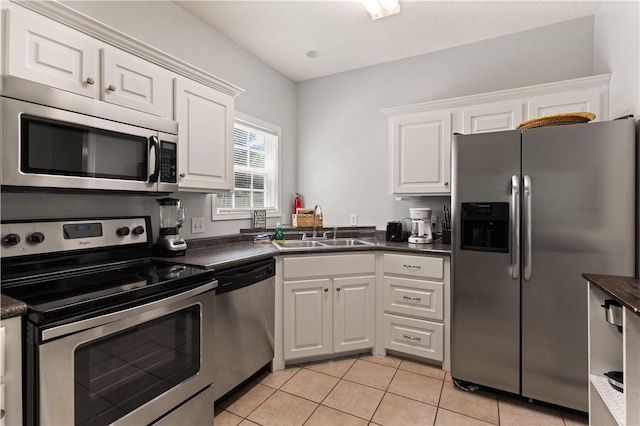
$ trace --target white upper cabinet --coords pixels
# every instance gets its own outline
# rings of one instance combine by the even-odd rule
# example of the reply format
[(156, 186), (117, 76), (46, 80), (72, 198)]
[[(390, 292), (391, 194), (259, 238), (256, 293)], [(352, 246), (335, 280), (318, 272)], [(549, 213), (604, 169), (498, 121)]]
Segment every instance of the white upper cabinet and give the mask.
[(123, 51), (108, 46), (101, 49), (101, 74), (103, 78), (101, 90), (101, 100), (158, 116), (164, 116), (171, 119), (171, 110), (163, 112), (163, 106), (171, 105), (173, 82), (173, 77), (170, 72), (156, 65)]
[(234, 98), (209, 87), (187, 79), (176, 78), (175, 107), (175, 118), (179, 123), (179, 187), (181, 191), (212, 192), (227, 192), (233, 189), (233, 132)]
[(437, 112), (433, 113), (425, 113), (396, 117), (391, 122), (391, 148), (392, 192), (396, 194), (448, 194), (450, 184), (451, 128), (452, 124), (450, 112)]
[(527, 119), (540, 117), (563, 113), (574, 112), (593, 112), (596, 116), (595, 121), (599, 121), (606, 120), (604, 109), (604, 94), (601, 90), (586, 89), (569, 92), (557, 93), (534, 97), (528, 100), (526, 104), (528, 112)]
[(400, 196), (450, 195), (451, 144), (453, 133), (470, 134), (514, 130), (520, 122), (532, 118), (570, 112), (593, 112), (598, 120), (608, 120), (608, 87), (610, 75), (602, 75), (520, 88), (383, 109), (383, 113), (388, 117), (390, 158), (389, 171), (391, 178), (391, 193)]
[(162, 106), (171, 105), (172, 79), (171, 73), (159, 66), (104, 43), (79, 31), (35, 13), (15, 7), (6, 11), (8, 29), (7, 44), (8, 58), (4, 74), (22, 78), (84, 96), (100, 100), (158, 116), (171, 119), (172, 111)]
[(489, 104), (467, 107), (462, 110), (463, 134), (470, 134), (509, 130), (515, 129), (518, 124), (523, 121), (523, 106), (521, 102), (499, 102)]
[(28, 12), (17, 8), (5, 11), (6, 38), (5, 53), (6, 60), (3, 74), (19, 77), (88, 97), (94, 98), (98, 96), (99, 74), (98, 59), (98, 41), (71, 28), (48, 19), (38, 14)]

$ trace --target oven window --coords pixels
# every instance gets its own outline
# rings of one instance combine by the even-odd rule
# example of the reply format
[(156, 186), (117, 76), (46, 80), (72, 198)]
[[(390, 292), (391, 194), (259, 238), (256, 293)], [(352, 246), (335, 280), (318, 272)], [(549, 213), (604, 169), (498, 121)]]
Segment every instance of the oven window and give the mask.
[(74, 357), (75, 389), (75, 425), (108, 425), (139, 407), (197, 373), (200, 368), (200, 306), (196, 305), (122, 331), (99, 340), (82, 345), (76, 349)]
[(26, 115), (21, 115), (21, 171), (29, 173), (46, 174), (146, 181), (148, 177), (147, 155), (148, 151), (148, 139), (144, 137), (82, 126)]

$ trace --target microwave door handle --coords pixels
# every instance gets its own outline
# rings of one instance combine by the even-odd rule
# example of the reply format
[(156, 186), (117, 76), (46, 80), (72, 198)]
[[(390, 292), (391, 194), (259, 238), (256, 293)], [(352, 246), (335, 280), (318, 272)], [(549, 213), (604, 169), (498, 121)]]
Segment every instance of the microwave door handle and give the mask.
[(151, 152), (153, 148), (154, 154), (154, 160), (149, 162), (154, 164), (154, 170), (149, 176), (149, 182), (154, 183), (158, 182), (158, 179), (160, 171), (160, 145), (158, 139), (158, 137), (154, 135), (149, 138), (150, 145), (149, 150), (149, 157), (151, 160)]
[(513, 175), (511, 179), (511, 221), (510, 219), (511, 227), (511, 276), (513, 280), (519, 280), (520, 262), (520, 180), (517, 175)]

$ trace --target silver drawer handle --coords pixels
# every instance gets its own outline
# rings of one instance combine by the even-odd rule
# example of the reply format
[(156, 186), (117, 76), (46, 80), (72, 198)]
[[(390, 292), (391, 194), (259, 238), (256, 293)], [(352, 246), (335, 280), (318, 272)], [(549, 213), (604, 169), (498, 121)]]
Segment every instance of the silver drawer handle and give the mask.
[(410, 265), (404, 264), (403, 266), (406, 268), (410, 268), (421, 269), (421, 266), (419, 265)]
[(421, 298), (417, 297), (415, 297), (403, 296), (404, 301), (405, 300), (412, 301), (421, 301)]
[(419, 337), (414, 337), (406, 335), (403, 335), (404, 338), (411, 341), (421, 341), (421, 338)]

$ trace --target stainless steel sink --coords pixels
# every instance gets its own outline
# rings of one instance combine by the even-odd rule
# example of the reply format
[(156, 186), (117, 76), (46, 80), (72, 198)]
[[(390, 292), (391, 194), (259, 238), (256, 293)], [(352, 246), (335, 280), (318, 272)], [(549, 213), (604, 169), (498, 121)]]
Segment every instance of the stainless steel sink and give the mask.
[(278, 249), (282, 250), (317, 249), (332, 247), (349, 247), (375, 245), (373, 243), (351, 238), (345, 238), (343, 239), (310, 240), (296, 240), (274, 241), (273, 243)]
[(274, 240), (273, 244), (280, 249), (297, 249), (312, 248), (316, 248), (325, 247), (325, 244), (318, 241), (314, 241), (288, 240), (283, 241), (274, 242)]
[(321, 242), (324, 244), (330, 246), (360, 246), (373, 245), (372, 243), (356, 239), (345, 238), (347, 239), (332, 239)]

